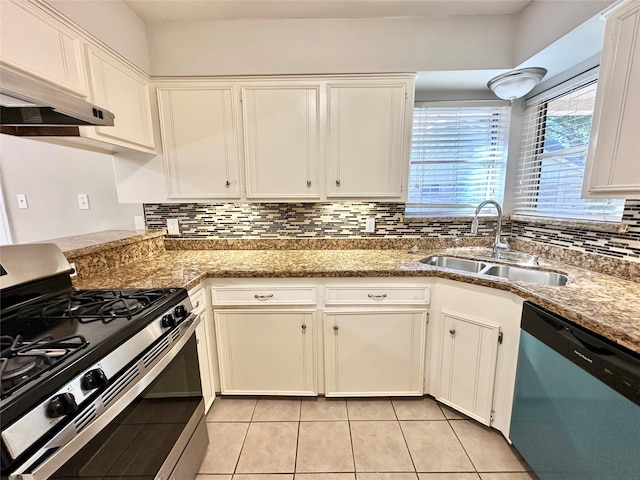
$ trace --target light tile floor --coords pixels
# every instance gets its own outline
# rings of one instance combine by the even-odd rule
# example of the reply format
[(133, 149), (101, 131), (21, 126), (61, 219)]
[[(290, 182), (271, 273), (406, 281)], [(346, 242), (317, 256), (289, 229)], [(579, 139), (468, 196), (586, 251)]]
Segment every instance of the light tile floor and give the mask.
[(461, 415), (429, 398), (409, 399), (281, 399), (217, 397), (206, 419), (210, 444), (196, 480), (537, 480), (535, 476), (516, 451), (504, 439), (501, 434)]

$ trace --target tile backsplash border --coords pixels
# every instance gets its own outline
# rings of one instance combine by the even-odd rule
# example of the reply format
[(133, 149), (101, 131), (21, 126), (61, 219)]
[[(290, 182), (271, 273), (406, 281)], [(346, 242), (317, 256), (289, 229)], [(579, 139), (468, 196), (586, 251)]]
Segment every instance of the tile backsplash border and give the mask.
[[(458, 240), (464, 243), (475, 243), (476, 237), (470, 233), (470, 219), (431, 219), (427, 222), (405, 222), (403, 203), (348, 202), (342, 203), (256, 203), (222, 204), (189, 203), (179, 204), (144, 204), (147, 229), (154, 230), (166, 228), (166, 220), (171, 217), (179, 220), (181, 235), (167, 238), (185, 240), (225, 240), (237, 246), (235, 240), (348, 239), (369, 246), (374, 239), (402, 239), (403, 246), (414, 240), (432, 238)], [(640, 263), (640, 200), (627, 200), (622, 221), (627, 231), (597, 231), (569, 222), (565, 226), (557, 222), (546, 224), (535, 221), (529, 222), (519, 217), (504, 222), (503, 235), (513, 240), (519, 248), (535, 253), (540, 251), (562, 253), (562, 249), (589, 255), (597, 254), (607, 258)], [(493, 237), (495, 218), (490, 216), (480, 222), (479, 237), (484, 238)], [(376, 223), (375, 233), (365, 233), (365, 219), (374, 216)], [(583, 255), (573, 256), (582, 259)]]

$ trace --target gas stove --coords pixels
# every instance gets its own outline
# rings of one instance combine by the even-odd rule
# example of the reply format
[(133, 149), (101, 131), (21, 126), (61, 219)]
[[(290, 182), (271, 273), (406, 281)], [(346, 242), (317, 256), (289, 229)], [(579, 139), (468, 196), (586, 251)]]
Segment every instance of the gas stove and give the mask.
[[(40, 463), (43, 453), (60, 447), (77, 435), (106, 409), (111, 401), (124, 394), (124, 386), (132, 384), (154, 366), (160, 357), (188, 331), (192, 333), (191, 305), (186, 290), (179, 288), (155, 289), (77, 290), (72, 287), (69, 266), (57, 247), (49, 245), (25, 245), (13, 247), (3, 247), (1, 261), (2, 300), (0, 354), (0, 417), (2, 425), (2, 474), (7, 474), (17, 464), (35, 454)], [(32, 259), (29, 263), (34, 271), (24, 276), (25, 258)], [(55, 260), (33, 261), (39, 257), (49, 259), (53, 255)]]

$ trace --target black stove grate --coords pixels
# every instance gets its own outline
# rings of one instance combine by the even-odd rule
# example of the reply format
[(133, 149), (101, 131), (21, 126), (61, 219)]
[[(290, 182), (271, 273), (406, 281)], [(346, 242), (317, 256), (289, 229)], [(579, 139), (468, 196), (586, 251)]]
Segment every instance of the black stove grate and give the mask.
[(24, 385), (60, 364), (75, 353), (86, 347), (88, 343), (82, 335), (76, 335), (57, 339), (47, 336), (31, 341), (25, 340), (18, 334), (17, 337), (5, 336), (0, 337), (1, 350), (0, 355), (0, 395), (2, 399), (7, 397)]
[(75, 291), (70, 295), (66, 295), (61, 298), (48, 300), (44, 305), (38, 304), (22, 308), (18, 313), (18, 317), (33, 319), (41, 319), (43, 323), (51, 325), (60, 320), (72, 319), (82, 323), (88, 323), (98, 321), (108, 323), (119, 318), (125, 318), (129, 320), (156, 302), (167, 296), (170, 291), (163, 289), (137, 289), (135, 290), (99, 290)]

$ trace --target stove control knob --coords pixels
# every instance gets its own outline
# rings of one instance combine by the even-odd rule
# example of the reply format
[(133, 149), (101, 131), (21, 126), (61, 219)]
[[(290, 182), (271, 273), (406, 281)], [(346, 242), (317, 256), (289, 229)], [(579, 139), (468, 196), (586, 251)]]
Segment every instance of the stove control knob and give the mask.
[(174, 328), (177, 324), (175, 317), (171, 314), (168, 314), (163, 316), (161, 321), (162, 327), (167, 328)]
[(56, 418), (72, 414), (78, 411), (79, 408), (72, 393), (63, 393), (52, 398), (47, 408), (47, 413), (50, 418)]
[(174, 312), (175, 316), (178, 318), (183, 319), (187, 317), (188, 313), (187, 308), (183, 305), (179, 305), (175, 307)]
[(81, 385), (84, 390), (92, 390), (98, 388), (102, 388), (106, 387), (108, 383), (108, 379), (103, 370), (101, 369), (95, 369), (89, 371), (84, 374), (81, 381)]

